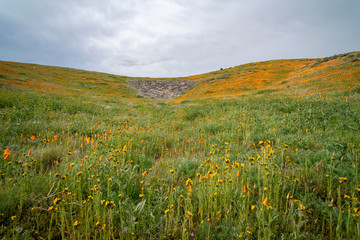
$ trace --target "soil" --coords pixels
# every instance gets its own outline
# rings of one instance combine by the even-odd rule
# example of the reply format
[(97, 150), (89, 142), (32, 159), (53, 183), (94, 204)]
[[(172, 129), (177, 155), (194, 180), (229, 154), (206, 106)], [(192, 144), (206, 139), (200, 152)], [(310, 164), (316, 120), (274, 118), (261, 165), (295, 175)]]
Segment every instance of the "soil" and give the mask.
[(130, 87), (138, 91), (139, 95), (149, 98), (156, 99), (172, 99), (177, 97), (181, 95), (198, 83), (194, 81), (169, 80), (139, 80), (129, 79), (128, 82)]

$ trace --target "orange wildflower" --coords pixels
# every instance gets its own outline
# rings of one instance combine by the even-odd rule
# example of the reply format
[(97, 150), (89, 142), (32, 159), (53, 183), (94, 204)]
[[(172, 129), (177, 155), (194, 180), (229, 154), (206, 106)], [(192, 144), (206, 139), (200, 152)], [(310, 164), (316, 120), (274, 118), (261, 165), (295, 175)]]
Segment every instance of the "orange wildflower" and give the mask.
[(246, 187), (247, 186), (243, 185), (243, 192), (246, 193), (247, 192)]
[(4, 151), (4, 155), (7, 156), (5, 155), (10, 155), (11, 154), (10, 149), (6, 148)]
[(10, 156), (11, 155), (6, 155), (4, 158), (4, 160), (8, 160), (8, 159)]
[(31, 155), (32, 154), (32, 150), (30, 149), (28, 153), (28, 155)]
[(263, 206), (264, 204), (266, 206), (268, 203), (268, 198), (267, 196), (263, 202)]

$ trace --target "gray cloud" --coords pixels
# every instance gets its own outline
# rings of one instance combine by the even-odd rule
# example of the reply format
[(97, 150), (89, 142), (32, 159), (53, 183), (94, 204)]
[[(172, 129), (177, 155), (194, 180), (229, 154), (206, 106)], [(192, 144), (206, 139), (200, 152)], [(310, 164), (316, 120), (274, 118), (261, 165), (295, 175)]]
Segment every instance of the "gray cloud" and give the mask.
[(359, 50), (360, 34), (358, 9), (360, 4), (357, 0), (270, 0), (194, 0), (190, 1), (176, 0), (136, 0), (74, 1), (68, 0), (58, 1), (36, 0), (0, 0), (1, 7), (0, 14), (0, 59), (5, 60), (64, 66), (134, 76), (183, 76), (201, 73), (254, 61), (284, 58), (322, 57), (345, 52)]

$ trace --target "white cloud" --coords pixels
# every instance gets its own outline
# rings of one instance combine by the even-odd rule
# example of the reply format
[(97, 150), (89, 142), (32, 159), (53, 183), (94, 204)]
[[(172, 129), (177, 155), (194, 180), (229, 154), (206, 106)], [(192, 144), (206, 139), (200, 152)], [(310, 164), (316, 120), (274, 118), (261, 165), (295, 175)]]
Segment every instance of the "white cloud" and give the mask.
[(360, 20), (357, 10), (360, 4), (355, 0), (340, 1), (334, 0), (304, 0), (300, 1), (276, 0), (198, 0), (187, 1), (179, 0), (106, 0), (102, 1), (92, 0), (71, 1), (23, 0), (0, 0), (0, 27), (3, 31), (0, 37), (0, 56), (5, 60), (32, 62), (43, 64), (66, 66), (133, 76), (181, 76), (205, 72), (248, 62), (280, 58), (313, 57), (326, 56), (342, 52), (359, 50), (360, 34), (357, 24)]

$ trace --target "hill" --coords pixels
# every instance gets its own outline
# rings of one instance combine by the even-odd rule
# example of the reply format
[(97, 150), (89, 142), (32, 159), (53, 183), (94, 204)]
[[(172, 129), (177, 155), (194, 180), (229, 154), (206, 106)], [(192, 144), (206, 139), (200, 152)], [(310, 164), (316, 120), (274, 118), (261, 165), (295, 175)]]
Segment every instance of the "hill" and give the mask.
[[(159, 99), (177, 96), (173, 101), (178, 102), (185, 100), (211, 99), (218, 98), (222, 99), (235, 98), (242, 96), (252, 96), (266, 93), (301, 96), (351, 91), (357, 91), (360, 86), (360, 51), (318, 59), (274, 60), (270, 61), (251, 63), (203, 74), (181, 78), (168, 78), (158, 79), (130, 77), (58, 67), (45, 66), (30, 64), (0, 61), (0, 83), (4, 86), (35, 88), (41, 90), (68, 92), (82, 94), (86, 93), (116, 96), (122, 99), (134, 100), (146, 95), (145, 90), (162, 88), (163, 93), (166, 89), (162, 84), (146, 87), (146, 82), (167, 80), (174, 83), (175, 87), (168, 86), (169, 91), (170, 97), (158, 95)], [(197, 86), (193, 84), (174, 95), (170, 93), (179, 89), (174, 82), (188, 81), (195, 82)], [(133, 82), (142, 82), (143, 88)], [(133, 89), (139, 89), (143, 92), (138, 93)], [(157, 94), (153, 94), (151, 98), (157, 98)], [(181, 96), (178, 96), (185, 91), (187, 92)]]
[(128, 77), (73, 69), (12, 62), (0, 62), (0, 232), (0, 239), (360, 239), (360, 145), (359, 52), (355, 52), (320, 59), (278, 60), (252, 63), (190, 77), (157, 79)]

